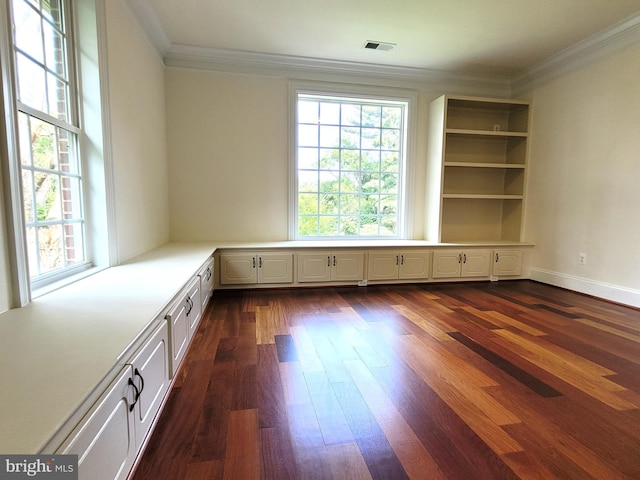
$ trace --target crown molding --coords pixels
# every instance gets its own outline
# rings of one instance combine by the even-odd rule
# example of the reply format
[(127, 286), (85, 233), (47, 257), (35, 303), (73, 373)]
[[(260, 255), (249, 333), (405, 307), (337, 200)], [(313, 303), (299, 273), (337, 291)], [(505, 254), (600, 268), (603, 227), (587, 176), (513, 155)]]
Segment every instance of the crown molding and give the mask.
[(523, 73), (513, 78), (511, 82), (513, 95), (518, 95), (531, 90), (558, 77), (587, 65), (617, 50), (624, 48), (640, 41), (640, 14), (636, 14), (565, 49), (528, 69)]
[(126, 0), (138, 22), (161, 58), (163, 58), (171, 46), (171, 42), (158, 18), (154, 9), (150, 4), (148, 0)]
[(303, 80), (338, 80), (375, 85), (386, 85), (435, 89), (450, 93), (460, 93), (504, 97), (519, 96), (545, 83), (597, 60), (612, 52), (640, 41), (640, 12), (577, 43), (512, 77), (496, 75), (469, 74), (436, 70), (322, 59), (200, 47), (172, 44), (164, 30), (149, 0), (126, 0), (135, 16), (167, 67), (183, 68), (291, 77)]
[(322, 59), (307, 57), (279, 55), (179, 45), (172, 45), (165, 55), (165, 65), (169, 67), (182, 68), (292, 77), (303, 80), (336, 79), (348, 79), (368, 84), (379, 85), (410, 86), (418, 87), (427, 85), (431, 88), (439, 88), (448, 91), (461, 91), (488, 92), (501, 96), (508, 96), (510, 92), (510, 79), (506, 77), (476, 74), (466, 74), (427, 69)]

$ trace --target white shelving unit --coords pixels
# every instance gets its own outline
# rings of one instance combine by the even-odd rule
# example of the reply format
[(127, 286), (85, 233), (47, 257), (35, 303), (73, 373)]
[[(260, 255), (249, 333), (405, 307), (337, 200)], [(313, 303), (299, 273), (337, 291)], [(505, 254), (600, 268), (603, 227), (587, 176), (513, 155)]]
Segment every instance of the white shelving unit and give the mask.
[(430, 107), (427, 214), (426, 225), (427, 240), (446, 243), (461, 242), (521, 242), (523, 206), (525, 193), (528, 148), (530, 107), (529, 102), (514, 100), (478, 98), (445, 95), (433, 101)]

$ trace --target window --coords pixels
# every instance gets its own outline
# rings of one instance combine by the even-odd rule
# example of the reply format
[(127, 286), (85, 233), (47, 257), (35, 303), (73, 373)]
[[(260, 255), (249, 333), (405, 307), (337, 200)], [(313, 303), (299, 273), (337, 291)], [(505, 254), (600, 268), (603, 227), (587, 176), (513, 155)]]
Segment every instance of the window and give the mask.
[(23, 210), (29, 269), (32, 285), (36, 285), (52, 275), (86, 261), (83, 207), (82, 200), (82, 172), (78, 144), (80, 131), (76, 105), (77, 97), (75, 86), (73, 57), (70, 53), (71, 39), (68, 31), (69, 15), (62, 0), (12, 0), (11, 5), (14, 36), (14, 53), (18, 118), (18, 140), (22, 181)]
[(295, 94), (295, 203), (294, 235), (295, 239), (342, 238), (401, 238), (405, 237), (404, 218), (408, 100), (318, 93), (299, 90)]

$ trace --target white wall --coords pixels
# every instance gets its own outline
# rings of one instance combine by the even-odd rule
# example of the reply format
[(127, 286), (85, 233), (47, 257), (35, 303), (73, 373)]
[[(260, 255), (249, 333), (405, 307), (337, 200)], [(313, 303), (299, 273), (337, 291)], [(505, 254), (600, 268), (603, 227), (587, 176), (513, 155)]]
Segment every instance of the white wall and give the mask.
[[(289, 143), (289, 79), (256, 75), (168, 68), (166, 75), (168, 141), (169, 145), (171, 230), (171, 240), (270, 241), (286, 240), (288, 235)], [(416, 159), (413, 177), (408, 180), (414, 185), (412, 194), (414, 238), (423, 238), (427, 106), (440, 92), (419, 91)]]
[[(614, 53), (577, 71), (565, 75), (532, 91), (533, 124), (526, 217), (526, 238), (536, 243), (532, 258), (533, 278), (618, 301), (640, 305), (640, 90), (637, 85), (640, 74), (640, 44)], [(587, 253), (587, 265), (578, 265), (578, 252)]]
[(107, 38), (111, 135), (114, 168), (115, 210), (118, 260), (123, 261), (167, 242), (169, 237), (168, 167), (166, 141), (164, 66), (161, 59), (149, 42), (124, 0), (107, 0), (106, 5)]

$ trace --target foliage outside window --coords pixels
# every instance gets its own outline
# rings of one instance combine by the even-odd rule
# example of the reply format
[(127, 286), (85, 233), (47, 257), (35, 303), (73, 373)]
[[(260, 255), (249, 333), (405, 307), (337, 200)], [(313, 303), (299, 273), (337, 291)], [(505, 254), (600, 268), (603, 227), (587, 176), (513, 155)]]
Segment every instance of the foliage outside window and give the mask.
[(296, 164), (297, 178), (296, 237), (300, 239), (321, 237), (396, 238), (402, 236), (403, 173), (406, 137), (407, 102), (298, 93), (296, 101)]
[(34, 285), (51, 276), (86, 262), (85, 247), (85, 225), (82, 200), (82, 175), (78, 142), (80, 131), (76, 105), (77, 98), (70, 30), (71, 21), (69, 4), (62, 0), (11, 0), (14, 40), (14, 51), (18, 120), (18, 130), (25, 234), (31, 280)]

